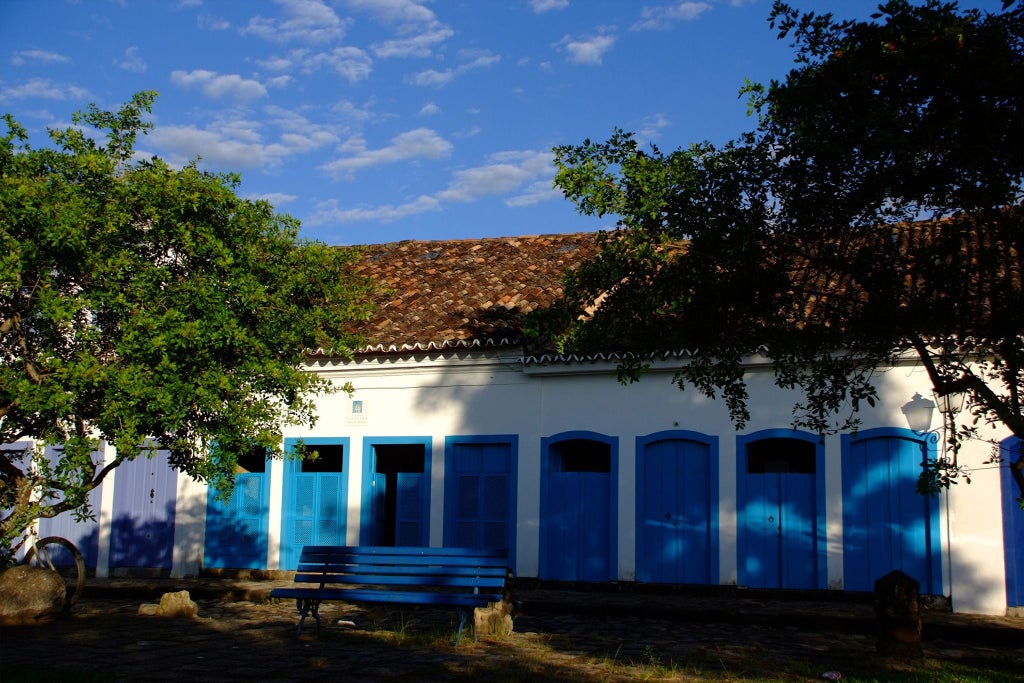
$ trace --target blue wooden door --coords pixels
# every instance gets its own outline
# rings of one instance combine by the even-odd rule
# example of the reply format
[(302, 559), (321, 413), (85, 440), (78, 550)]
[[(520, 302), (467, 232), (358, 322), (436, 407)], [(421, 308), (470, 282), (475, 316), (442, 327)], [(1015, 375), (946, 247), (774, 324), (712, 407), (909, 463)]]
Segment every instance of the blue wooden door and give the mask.
[[(62, 513), (56, 517), (40, 519), (37, 528), (39, 537), (58, 536), (68, 539), (79, 549), (83, 556), (87, 569), (95, 571), (98, 561), (98, 549), (99, 517), (103, 484), (88, 493), (90, 508), (94, 515), (93, 519), (77, 521), (71, 511)], [(58, 447), (50, 447), (44, 448), (44, 453), (51, 464), (55, 464), (58, 457)], [(93, 453), (94, 462), (100, 457), (101, 453)]]
[(416, 473), (398, 472), (397, 477), (397, 484), (395, 508), (395, 546), (428, 546), (427, 522), (422, 512), (426, 508), (427, 482), (423, 473)]
[(512, 446), (508, 443), (469, 443), (452, 443), (446, 470), (445, 544), (449, 546), (506, 549), (512, 548), (511, 533), (513, 514), (511, 484)]
[(738, 530), (737, 543), (739, 584), (754, 588), (810, 589), (825, 587), (826, 580), (824, 563), (823, 514), (819, 493), (818, 448), (808, 439), (773, 436), (775, 430), (767, 434), (763, 433), (742, 437), (738, 440), (740, 459), (738, 470)]
[(613, 528), (615, 520), (611, 442), (587, 438), (570, 438), (558, 441), (543, 441), (542, 446), (541, 519), (541, 541), (539, 571), (540, 579), (601, 582), (615, 579)]
[(177, 471), (170, 466), (167, 451), (159, 451), (151, 458), (142, 456), (120, 465), (116, 471), (114, 487), (114, 507), (111, 527), (110, 568), (131, 568), (170, 569), (172, 564), (176, 502)]
[(1021, 494), (1010, 473), (1008, 465), (1020, 457), (1021, 442), (1015, 437), (1003, 442), (1001, 446), (1003, 467), (1001, 467), (1001, 483), (1003, 494), (1003, 518), (1006, 573), (1007, 607), (1024, 607), (1024, 512), (1016, 502)]
[(747, 474), (746, 493), (741, 513), (741, 533), (738, 540), (740, 558), (739, 581), (741, 585), (756, 588), (776, 588), (811, 589), (817, 587), (814, 474), (774, 473)]
[[(348, 440), (343, 438), (313, 437), (302, 440), (308, 450), (317, 454), (317, 459), (290, 458), (284, 462), (282, 535), (280, 562), (283, 569), (290, 570), (297, 567), (301, 550), (305, 545), (346, 545)], [(286, 439), (285, 446), (289, 451), (295, 447), (296, 440)]]
[(607, 473), (581, 472), (557, 472), (549, 474), (548, 485), (547, 512), (542, 519), (545, 532), (544, 555), (541, 578), (553, 580), (580, 581), (607, 581), (612, 578), (611, 571), (609, 495), (609, 481)]
[(928, 443), (908, 430), (879, 429), (843, 436), (843, 498), (844, 586), (846, 590), (872, 591), (876, 580), (894, 570), (900, 570), (919, 581), (922, 594), (942, 595), (941, 545), (937, 499), (915, 493), (924, 458), (933, 456), (935, 437), (930, 435)]
[[(423, 473), (396, 472), (390, 477), (383, 473), (373, 473), (372, 478), (372, 516), (370, 545), (428, 546), (428, 526), (424, 514), (427, 492), (425, 477)], [(391, 482), (390, 486), (394, 491), (389, 490), (389, 478)]]
[(360, 523), (360, 538), (363, 545), (384, 546), (425, 546), (429, 545), (430, 481), (430, 439), (382, 438), (364, 440), (364, 468), (363, 501)]
[(718, 470), (709, 442), (685, 438), (663, 438), (651, 441), (638, 440), (637, 483), (637, 580), (643, 582), (708, 584), (717, 582), (717, 542)]
[(236, 473), (234, 488), (229, 500), (221, 500), (213, 489), (208, 491), (204, 551), (204, 567), (217, 568), (266, 569), (268, 536), (267, 530), (269, 495), (268, 475), (264, 472)]

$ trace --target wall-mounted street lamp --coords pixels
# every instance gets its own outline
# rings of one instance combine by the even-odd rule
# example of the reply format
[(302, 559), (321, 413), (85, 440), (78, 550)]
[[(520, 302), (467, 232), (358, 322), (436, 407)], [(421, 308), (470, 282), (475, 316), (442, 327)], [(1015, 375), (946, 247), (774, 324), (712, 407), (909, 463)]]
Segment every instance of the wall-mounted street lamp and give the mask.
[(942, 393), (937, 390), (934, 394), (935, 401), (924, 398), (919, 393), (915, 393), (910, 401), (902, 406), (901, 410), (904, 414), (910, 428), (913, 432), (924, 433), (930, 431), (933, 412), (937, 406), (941, 415), (950, 414), (954, 416), (962, 410), (965, 398), (965, 393), (957, 391), (949, 391)]

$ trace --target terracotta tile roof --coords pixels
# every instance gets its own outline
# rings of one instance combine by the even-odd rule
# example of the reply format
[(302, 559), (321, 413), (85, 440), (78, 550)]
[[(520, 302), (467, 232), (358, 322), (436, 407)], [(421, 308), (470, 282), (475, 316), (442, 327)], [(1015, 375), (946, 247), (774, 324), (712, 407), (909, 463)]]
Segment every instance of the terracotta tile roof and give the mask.
[(561, 292), (564, 273), (598, 252), (597, 232), (553, 235), (457, 240), (408, 241), (365, 246), (363, 258), (356, 269), (360, 274), (373, 276), (385, 289), (378, 298), (379, 310), (367, 321), (354, 328), (368, 343), (363, 353), (372, 353), (453, 348), (472, 346), (514, 344), (520, 340), (522, 316), (553, 301)]

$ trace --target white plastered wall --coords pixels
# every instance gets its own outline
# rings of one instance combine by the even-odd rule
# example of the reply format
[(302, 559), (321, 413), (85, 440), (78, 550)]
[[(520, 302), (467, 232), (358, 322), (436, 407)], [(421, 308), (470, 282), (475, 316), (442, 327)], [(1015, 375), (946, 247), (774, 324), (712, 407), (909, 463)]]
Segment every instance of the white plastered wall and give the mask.
[[(671, 383), (671, 368), (656, 369), (637, 383), (622, 386), (615, 380), (612, 364), (582, 364), (523, 367), (515, 350), (389, 357), (337, 365), (325, 363), (314, 368), (341, 384), (349, 380), (357, 390), (351, 397), (342, 392), (318, 399), (319, 420), (312, 430), (286, 429), (283, 437), (344, 437), (349, 439), (348, 544), (358, 543), (363, 441), (371, 437), (431, 437), (431, 483), (430, 544), (442, 544), (445, 436), (518, 435), (516, 533), (517, 573), (536, 577), (539, 563), (541, 439), (569, 431), (592, 431), (618, 439), (617, 571), (620, 581), (635, 577), (635, 438), (664, 430), (683, 429), (719, 436), (719, 581), (727, 585), (737, 581), (736, 544), (737, 432), (721, 402), (712, 401), (691, 388), (683, 392)], [(985, 444), (968, 444), (960, 455), (961, 462), (977, 466), (970, 485), (958, 485), (942, 499), (943, 582), (957, 612), (1005, 614), (1005, 580), (998, 471), (981, 468), (989, 453)], [(174, 574), (195, 574), (201, 561), (206, 487), (180, 476), (178, 525), (175, 534)], [(828, 587), (841, 590), (843, 581), (841, 449), (839, 435), (826, 437), (825, 471)], [(930, 386), (922, 371), (910, 367), (890, 369), (881, 376), (879, 405), (861, 413), (862, 428), (907, 426), (900, 408), (916, 391), (927, 395)], [(795, 396), (772, 386), (770, 370), (753, 366), (750, 376), (751, 419), (740, 433), (790, 427)], [(268, 569), (277, 568), (279, 561), (283, 466), (275, 461), (271, 469)], [(105, 495), (100, 519), (111, 519), (112, 496)], [(354, 415), (351, 402), (362, 401), (362, 412)], [(1006, 431), (995, 431), (991, 438), (1006, 438)]]

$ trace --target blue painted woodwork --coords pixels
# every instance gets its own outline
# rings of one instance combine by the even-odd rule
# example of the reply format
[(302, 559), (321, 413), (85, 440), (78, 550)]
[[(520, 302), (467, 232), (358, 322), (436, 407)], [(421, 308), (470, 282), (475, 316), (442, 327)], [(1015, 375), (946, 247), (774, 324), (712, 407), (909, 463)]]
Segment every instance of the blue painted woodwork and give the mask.
[(636, 438), (637, 465), (637, 560), (636, 579), (641, 582), (707, 584), (718, 584), (719, 567), (718, 524), (719, 488), (718, 437), (680, 430), (673, 430)]
[(882, 428), (842, 436), (842, 451), (844, 551), (844, 588), (853, 591), (872, 591), (876, 580), (894, 570), (900, 570), (919, 581), (922, 594), (942, 595), (941, 546), (938, 499), (917, 494), (915, 488), (924, 458), (934, 457), (937, 437), (933, 434), (922, 437), (909, 430)]
[(429, 482), (425, 478), (423, 473), (398, 472), (395, 511), (395, 546), (424, 546), (428, 544), (427, 526), (429, 522), (427, 501)]
[(363, 457), (362, 500), (360, 516), (360, 540), (364, 546), (427, 546), (429, 542), (430, 484), (432, 441), (430, 437), (365, 437), (363, 441)]
[(222, 500), (212, 488), (208, 491), (203, 566), (209, 568), (266, 569), (268, 540), (269, 474), (266, 467), (263, 472), (236, 473), (234, 488), (228, 500)]
[[(307, 546), (302, 549), (295, 582), (301, 584), (319, 584), (315, 587), (274, 588), (270, 597), (294, 599), (301, 617), (296, 632), (300, 635), (306, 617), (312, 613), (320, 630), (319, 605), (325, 600), (343, 600), (349, 602), (455, 606), (459, 619), (457, 646), (470, 609), (503, 600), (508, 568), (507, 549), (398, 547), (351, 547)], [(347, 588), (333, 587), (344, 584)]]
[(738, 583), (753, 588), (813, 589), (827, 587), (827, 555), (824, 494), (824, 449), (816, 435), (785, 429), (771, 429), (737, 437), (737, 521)]
[[(342, 545), (346, 542), (349, 454), (349, 439), (345, 437), (308, 437), (301, 440), (309, 451), (324, 451), (319, 460), (313, 461), (292, 458), (285, 460), (283, 471), (283, 495), (280, 567), (286, 570), (294, 569), (298, 565), (301, 548), (306, 545)], [(285, 440), (285, 450), (290, 453), (296, 448), (299, 439), (289, 438)]]
[[(96, 570), (98, 561), (99, 516), (103, 484), (88, 493), (89, 506), (95, 518), (78, 521), (70, 510), (52, 518), (40, 518), (37, 528), (39, 538), (58, 536), (68, 539), (82, 552), (87, 570)], [(44, 454), (52, 465), (57, 461), (59, 447), (48, 446), (44, 450)], [(101, 457), (102, 453), (94, 453), (93, 458), (95, 462)]]
[(119, 466), (115, 472), (113, 504), (114, 515), (111, 525), (110, 556), (109, 568), (133, 568), (170, 569), (172, 565), (176, 503), (177, 470), (170, 466), (167, 451), (159, 451), (152, 457), (140, 456)]
[(568, 432), (542, 439), (541, 450), (542, 464), (539, 574), (541, 579), (596, 582), (614, 580), (617, 572), (614, 560), (617, 549), (616, 523), (617, 511), (615, 486), (618, 480), (617, 438), (590, 432)]
[(515, 435), (489, 436), (446, 437), (445, 472), (444, 546), (514, 549), (515, 516), (516, 502), (514, 485), (517, 439)]
[(1021, 442), (1018, 438), (1012, 437), (1001, 443), (1002, 468), (1000, 466), (1003, 507), (1004, 548), (1005, 556), (1007, 603), (1008, 607), (1024, 607), (1024, 514), (1017, 502), (1021, 494), (1011, 476), (1008, 465), (1020, 455)]

